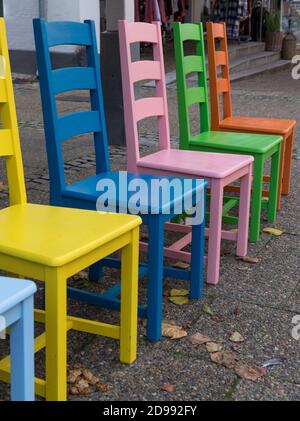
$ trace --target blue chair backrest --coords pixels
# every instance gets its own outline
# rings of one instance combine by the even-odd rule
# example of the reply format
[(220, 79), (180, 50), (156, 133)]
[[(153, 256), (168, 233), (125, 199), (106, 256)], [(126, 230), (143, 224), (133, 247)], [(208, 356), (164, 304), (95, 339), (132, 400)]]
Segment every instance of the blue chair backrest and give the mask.
[[(90, 133), (94, 133), (94, 142), (96, 157), (96, 173), (109, 172), (109, 157), (104, 107), (95, 26), (95, 22), (88, 20), (83, 23), (69, 22), (48, 22), (43, 19), (34, 19), (33, 21), (39, 79), (44, 121), (50, 181), (50, 196), (52, 205), (61, 205), (62, 192), (65, 186), (64, 167), (62, 148), (62, 142), (75, 136)], [(86, 67), (68, 67), (52, 70), (50, 48), (60, 45), (81, 46), (86, 49)], [(90, 90), (91, 111), (71, 113), (60, 117), (57, 111), (56, 95), (75, 90)]]

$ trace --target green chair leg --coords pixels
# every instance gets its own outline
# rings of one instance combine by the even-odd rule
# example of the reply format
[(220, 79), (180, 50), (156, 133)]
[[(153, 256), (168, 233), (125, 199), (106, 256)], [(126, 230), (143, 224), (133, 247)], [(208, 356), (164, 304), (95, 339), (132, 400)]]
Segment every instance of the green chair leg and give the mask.
[(250, 234), (249, 236), (250, 242), (255, 242), (259, 240), (260, 236), (260, 225), (262, 202), (263, 179), (264, 171), (264, 160), (262, 155), (256, 155), (255, 158), (253, 170), (253, 188), (251, 202), (251, 207), (250, 230)]
[(279, 144), (278, 152), (272, 156), (271, 171), (271, 176), (269, 196), (268, 213), (268, 221), (272, 223), (274, 223), (276, 219), (277, 213), (277, 202), (279, 186), (280, 163), (281, 151), (281, 144)]

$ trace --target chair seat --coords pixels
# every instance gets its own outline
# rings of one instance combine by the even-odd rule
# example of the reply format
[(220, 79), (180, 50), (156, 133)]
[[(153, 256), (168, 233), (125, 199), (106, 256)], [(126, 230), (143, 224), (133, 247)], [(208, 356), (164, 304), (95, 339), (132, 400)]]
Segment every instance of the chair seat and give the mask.
[(25, 204), (10, 207), (0, 211), (0, 253), (5, 254), (37, 263), (52, 267), (58, 267), (68, 263), (115, 239), (141, 224), (140, 217), (127, 215), (107, 214), (100, 214), (94, 211), (87, 211), (38, 205)]
[[(174, 209), (177, 203), (179, 203), (203, 191), (206, 184), (206, 182), (198, 183), (194, 180), (193, 184), (187, 188), (183, 179), (181, 181), (182, 189), (174, 189), (174, 194), (170, 195), (161, 195), (151, 194), (152, 185), (154, 189), (153, 181), (167, 180), (171, 183), (174, 177), (164, 177), (141, 174), (133, 174), (122, 172), (110, 172), (96, 175), (80, 181), (65, 187), (63, 191), (63, 196), (75, 199), (89, 201), (95, 203), (99, 197), (100, 192), (97, 188), (98, 183), (103, 180), (106, 184), (107, 180), (112, 180), (117, 190), (116, 197), (110, 200), (110, 205), (117, 210), (121, 209), (126, 212), (130, 212), (128, 209), (129, 200), (136, 194), (136, 191), (128, 191), (131, 182), (137, 183), (140, 181), (147, 183), (147, 189), (140, 189), (139, 193), (140, 197), (137, 212), (141, 214), (149, 213), (156, 214), (164, 214), (169, 209)], [(120, 186), (123, 190), (124, 186), (127, 191), (127, 195), (119, 194)], [(133, 205), (131, 202), (131, 210)]]
[(234, 116), (225, 119), (220, 122), (220, 127), (229, 130), (243, 130), (255, 133), (276, 134), (283, 135), (287, 135), (292, 131), (296, 124), (296, 120), (279, 119), (267, 118), (245, 117)]
[(20, 279), (15, 279), (3, 277), (0, 277), (0, 315), (5, 313), (7, 311), (31, 296), (36, 292), (36, 285), (31, 281)]
[(138, 162), (138, 167), (153, 169), (170, 172), (174, 174), (178, 174), (189, 177), (189, 176), (213, 178), (224, 178), (243, 168), (253, 162), (253, 157), (245, 155), (236, 155), (200, 152), (171, 149), (169, 150), (162, 150), (142, 158)]
[(213, 131), (209, 132), (204, 132), (192, 138), (190, 141), (190, 146), (200, 146), (230, 151), (253, 154), (263, 154), (269, 151), (283, 140), (282, 136), (274, 135), (256, 134), (238, 133), (224, 132)]

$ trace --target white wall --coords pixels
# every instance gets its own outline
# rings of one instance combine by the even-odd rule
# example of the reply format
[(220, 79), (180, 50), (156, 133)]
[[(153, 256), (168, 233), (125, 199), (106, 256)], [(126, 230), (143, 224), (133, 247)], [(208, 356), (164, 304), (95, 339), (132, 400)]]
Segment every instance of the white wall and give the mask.
[[(6, 21), (9, 46), (10, 50), (23, 50), (30, 51), (35, 50), (32, 23), (32, 19), (39, 16), (39, 0), (28, 0), (24, 1), (16, 0), (4, 0), (4, 16)], [(98, 38), (98, 46), (100, 38), (100, 15), (99, 0), (45, 0), (46, 20), (65, 20), (82, 21), (86, 19), (92, 19), (96, 21), (96, 26)], [(62, 47), (58, 51), (69, 51), (71, 48)]]

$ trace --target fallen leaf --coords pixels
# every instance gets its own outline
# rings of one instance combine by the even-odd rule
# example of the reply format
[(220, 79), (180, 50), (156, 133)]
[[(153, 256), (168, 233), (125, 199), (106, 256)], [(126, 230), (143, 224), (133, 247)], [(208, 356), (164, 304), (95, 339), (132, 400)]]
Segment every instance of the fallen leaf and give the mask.
[(171, 393), (175, 391), (175, 389), (174, 385), (166, 383), (167, 384), (163, 384), (161, 387), (161, 390), (166, 392)]
[(202, 308), (203, 312), (206, 314), (213, 316), (214, 314), (212, 310), (208, 304), (204, 304)]
[(185, 331), (179, 326), (168, 323), (163, 322), (162, 325), (162, 336), (167, 337), (173, 340), (176, 339), (180, 339), (187, 336), (187, 332)]
[(67, 382), (71, 384), (75, 384), (77, 380), (82, 374), (82, 370), (78, 369), (73, 369), (75, 370), (70, 370), (67, 378)]
[(221, 344), (213, 342), (209, 342), (207, 343), (206, 344), (206, 348), (209, 353), (214, 353), (222, 351), (223, 347)]
[(239, 332), (235, 332), (231, 334), (229, 338), (230, 341), (236, 343), (240, 343), (245, 341), (245, 339)]
[(190, 264), (182, 262), (177, 262), (172, 265), (175, 268), (182, 269), (186, 270), (184, 269), (188, 269), (190, 268)]
[(78, 388), (74, 386), (70, 388), (70, 394), (73, 395), (78, 395), (80, 394)]
[(251, 270), (250, 267), (244, 266), (242, 267), (241, 267), (236, 268), (240, 271), (250, 271)]
[(85, 368), (82, 372), (83, 376), (88, 382), (89, 384), (94, 386), (95, 385), (98, 383), (99, 383), (100, 380), (89, 371), (86, 369)]
[(77, 388), (80, 395), (87, 395), (91, 393), (90, 385), (89, 384), (85, 379), (80, 379), (76, 384), (76, 388)]
[(268, 227), (263, 229), (263, 232), (276, 236), (280, 236), (285, 232), (281, 230), (276, 228)]
[(243, 379), (248, 380), (255, 381), (260, 378), (266, 375), (267, 371), (266, 368), (262, 367), (245, 365), (239, 365), (235, 367), (235, 371), (237, 375)]
[(233, 352), (229, 351), (219, 351), (221, 352), (217, 352), (210, 354), (211, 361), (212, 361), (217, 364), (225, 366), (225, 367), (230, 369), (234, 368), (237, 364), (238, 360), (237, 354)]
[(170, 293), (170, 297), (174, 297), (187, 296), (189, 295), (189, 290), (183, 289), (172, 289)]
[(224, 321), (224, 319), (221, 315), (215, 314), (211, 316), (211, 319), (216, 322), (219, 323)]
[(210, 338), (208, 336), (200, 334), (201, 333), (197, 333), (193, 335), (189, 337), (188, 336), (188, 341), (193, 345), (200, 345), (208, 343), (206, 342), (211, 342)]
[(189, 299), (186, 297), (178, 296), (180, 297), (170, 297), (169, 300), (171, 302), (174, 304), (179, 305), (184, 305), (189, 303)]
[(236, 257), (237, 260), (240, 260), (247, 263), (255, 264), (259, 262), (259, 259), (255, 257), (247, 256), (243, 256), (245, 257)]
[(109, 387), (107, 384), (97, 383), (96, 385), (96, 389), (103, 393), (106, 393), (108, 391)]

